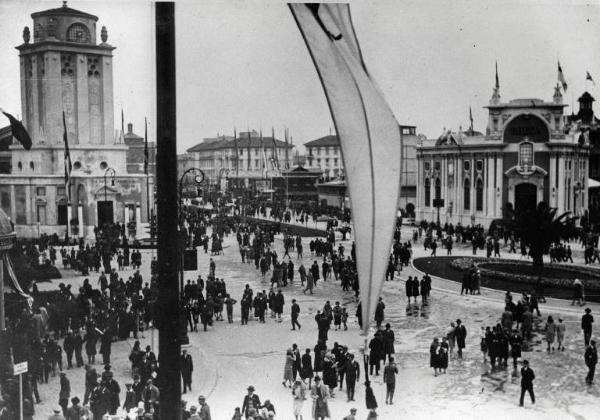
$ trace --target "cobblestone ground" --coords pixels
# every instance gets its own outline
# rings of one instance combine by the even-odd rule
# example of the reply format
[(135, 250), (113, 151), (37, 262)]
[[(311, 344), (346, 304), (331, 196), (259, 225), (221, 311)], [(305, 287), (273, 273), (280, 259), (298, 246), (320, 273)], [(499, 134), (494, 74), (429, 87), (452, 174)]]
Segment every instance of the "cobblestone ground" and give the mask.
[[(586, 386), (584, 380), (587, 369), (583, 362), (583, 337), (578, 325), (583, 308), (569, 306), (568, 302), (549, 299), (547, 304), (541, 305), (542, 319), (536, 319), (537, 329), (531, 350), (523, 353), (536, 373), (535, 387), (536, 403), (533, 407), (526, 398), (525, 408), (518, 407), (520, 384), (519, 373), (512, 369), (491, 371), (489, 364), (483, 363), (479, 345), (479, 328), (497, 323), (503, 307), (503, 292), (484, 289), (481, 296), (460, 296), (457, 292), (461, 285), (434, 277), (432, 296), (428, 305), (407, 304), (404, 295), (404, 280), (409, 275), (419, 274), (413, 267), (406, 267), (395, 280), (384, 283), (383, 296), (386, 306), (386, 320), (396, 332), (396, 357), (399, 367), (394, 406), (384, 405), (385, 391), (381, 376), (371, 378), (379, 405), (379, 418), (389, 420), (412, 416), (418, 418), (478, 419), (483, 418), (510, 419), (524, 417), (531, 419), (597, 419), (600, 408), (600, 392), (598, 385)], [(231, 418), (234, 407), (241, 406), (246, 387), (252, 383), (261, 399), (270, 399), (276, 407), (279, 419), (292, 419), (292, 393), (281, 384), (286, 349), (296, 342), (301, 350), (314, 347), (318, 335), (313, 315), (322, 307), (326, 300), (339, 301), (349, 309), (349, 331), (330, 331), (329, 343), (337, 342), (348, 346), (359, 358), (364, 344), (354, 316), (356, 305), (351, 292), (343, 292), (335, 281), (319, 282), (313, 295), (303, 295), (297, 274), (295, 283), (283, 289), (286, 300), (284, 321), (280, 323), (268, 318), (265, 325), (252, 320), (247, 326), (241, 326), (239, 304), (234, 308), (235, 323), (217, 322), (205, 332), (191, 333), (189, 351), (194, 359), (193, 391), (184, 395), (186, 401), (196, 405), (198, 394), (204, 394), (216, 420)], [(270, 285), (254, 268), (253, 264), (242, 264), (234, 236), (225, 239), (224, 255), (213, 257), (217, 266), (217, 276), (225, 279), (230, 295), (239, 300), (245, 284), (249, 284), (255, 291), (268, 289)], [(449, 323), (460, 317), (468, 329), (467, 346), (463, 360), (451, 358), (447, 374), (435, 377), (429, 366), (429, 346), (433, 337), (441, 336)], [(562, 316), (567, 326), (565, 351), (547, 354), (540, 330), (547, 315)], [(337, 391), (330, 404), (332, 419), (342, 419), (353, 405), (358, 408), (359, 418), (366, 418), (362, 370), (361, 382), (356, 391), (357, 402), (347, 403), (345, 391)], [(122, 386), (131, 379), (128, 357), (134, 339), (113, 343), (113, 364), (117, 379)], [(36, 419), (46, 419), (58, 399), (58, 377), (53, 377), (48, 385), (39, 386), (43, 403), (36, 406)], [(289, 303), (296, 297), (301, 307), (301, 331), (291, 331), (289, 320)], [(84, 377), (83, 369), (70, 369), (68, 373), (74, 395), (82, 396)], [(144, 346), (153, 342), (157, 348), (158, 334), (146, 331), (140, 340)], [(144, 261), (142, 273), (145, 279), (149, 278), (149, 262), (154, 254), (148, 250), (143, 256)], [(63, 282), (78, 286), (83, 279), (66, 270)], [(204, 275), (208, 270), (209, 255), (200, 254), (200, 273)], [(414, 246), (414, 256), (425, 256), (425, 252), (420, 244)], [(453, 251), (457, 255), (468, 255), (471, 249), (458, 247)], [(311, 401), (307, 400), (304, 407), (305, 418), (310, 418)], [(58, 282), (41, 284), (40, 289), (55, 288)], [(315, 259), (305, 255), (303, 262), (307, 267)], [(283, 255), (281, 241), (276, 239), (278, 255)], [(600, 314), (600, 305), (590, 304), (595, 314)], [(186, 278), (196, 278), (198, 273), (188, 272)], [(300, 262), (293, 255), (296, 270)], [(123, 277), (131, 275), (132, 271), (123, 271)], [(95, 283), (97, 276), (91, 275), (91, 280)]]

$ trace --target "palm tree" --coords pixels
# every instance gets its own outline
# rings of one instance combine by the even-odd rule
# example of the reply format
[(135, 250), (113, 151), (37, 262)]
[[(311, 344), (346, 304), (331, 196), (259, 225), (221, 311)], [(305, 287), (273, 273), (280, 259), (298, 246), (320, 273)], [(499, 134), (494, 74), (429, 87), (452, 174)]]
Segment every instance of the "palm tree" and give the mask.
[(569, 217), (570, 212), (566, 212), (557, 217), (557, 208), (551, 208), (544, 202), (540, 202), (535, 209), (529, 209), (522, 211), (515, 211), (512, 225), (516, 234), (524, 244), (528, 247), (533, 261), (533, 265), (537, 272), (541, 273), (543, 269), (543, 255), (548, 253), (551, 245), (559, 242), (570, 237), (574, 228), (574, 217)]

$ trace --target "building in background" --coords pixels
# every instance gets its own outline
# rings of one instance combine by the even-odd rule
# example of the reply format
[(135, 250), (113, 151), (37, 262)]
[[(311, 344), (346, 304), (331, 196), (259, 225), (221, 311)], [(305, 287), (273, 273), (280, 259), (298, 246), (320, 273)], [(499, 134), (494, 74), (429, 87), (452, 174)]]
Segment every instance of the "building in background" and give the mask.
[[(307, 152), (306, 161), (307, 168), (323, 170), (323, 176), (317, 188), (320, 202), (327, 205), (342, 207), (349, 206), (349, 201), (346, 193), (345, 172), (338, 135), (328, 135), (304, 144)], [(400, 125), (402, 144), (402, 160), (401, 191), (398, 206), (406, 214), (411, 217), (415, 215), (417, 188), (416, 166), (417, 168), (416, 149), (421, 137), (417, 135), (415, 126)]]
[(282, 171), (292, 168), (292, 164), (294, 157), (294, 146), (271, 136), (261, 136), (255, 129), (248, 132), (240, 132), (235, 140), (233, 136), (218, 136), (214, 138), (206, 138), (200, 143), (188, 149), (187, 154), (191, 155), (191, 166), (200, 169), (204, 172), (206, 181), (210, 189), (233, 190), (241, 194), (254, 194), (271, 189), (271, 179), (281, 175)]
[[(10, 145), (10, 173), (0, 177), (0, 206), (12, 218), (18, 236), (32, 237), (43, 233), (64, 235), (69, 224), (69, 235), (94, 239), (94, 227), (113, 222), (133, 224), (135, 234), (141, 235), (148, 216), (147, 177), (143, 172), (132, 173), (128, 171), (128, 146), (122, 140), (122, 133), (115, 133), (113, 102), (113, 46), (107, 43), (108, 37), (106, 27), (102, 26), (100, 43), (96, 38), (98, 17), (67, 7), (65, 2), (63, 7), (33, 13), (33, 35), (27, 26), (23, 33), (23, 43), (16, 48), (19, 52), (23, 123), (32, 137), (33, 146), (28, 152), (19, 144)], [(66, 132), (69, 143), (72, 168), (70, 184), (65, 186), (65, 174), (63, 112), (65, 116)], [(149, 181), (151, 192), (154, 182), (151, 174)]]
[[(133, 132), (133, 124), (128, 122), (127, 131), (123, 136), (124, 143), (128, 146), (127, 157), (127, 172), (141, 174), (146, 172), (144, 167), (146, 159), (145, 154), (145, 138), (140, 136)], [(153, 142), (148, 142), (148, 171), (152, 176), (156, 176), (156, 144)]]
[(563, 113), (565, 105), (558, 85), (555, 89), (553, 100), (548, 102), (538, 99), (517, 99), (506, 102), (500, 102), (499, 86), (497, 85), (487, 108), (489, 112), (488, 126), (485, 135), (473, 130), (453, 132), (447, 130), (438, 138), (424, 141), (417, 149), (418, 169), (417, 218), (436, 222), (438, 213), (434, 199), (443, 199), (443, 206), (439, 208), (440, 222), (489, 225), (494, 219), (502, 218), (506, 211), (511, 209), (522, 210), (535, 207), (541, 200), (558, 209), (559, 214), (568, 211), (577, 216), (583, 216), (588, 205), (588, 166), (589, 144), (581, 126), (566, 123)]

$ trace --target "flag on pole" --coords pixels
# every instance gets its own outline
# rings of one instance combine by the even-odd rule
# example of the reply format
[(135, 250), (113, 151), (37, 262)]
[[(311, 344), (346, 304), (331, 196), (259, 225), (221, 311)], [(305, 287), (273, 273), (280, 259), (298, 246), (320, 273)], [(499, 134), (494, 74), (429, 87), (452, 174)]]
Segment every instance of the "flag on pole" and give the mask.
[(497, 62), (496, 60), (495, 67), (495, 88), (498, 89), (499, 89), (499, 82), (498, 69)]
[(32, 141), (27, 131), (21, 122), (17, 120), (14, 116), (6, 112), (0, 108), (0, 112), (1, 112), (9, 119), (12, 135), (14, 137), (21, 143), (26, 150), (30, 150), (32, 146)]
[(234, 127), (234, 138), (235, 158), (235, 164), (236, 174), (236, 178), (239, 177), (239, 155), (238, 144), (236, 130)]
[(248, 156), (248, 161), (247, 168), (249, 172), (251, 168), (251, 138), (250, 129), (248, 129), (248, 144), (247, 148)]
[[(310, 53), (320, 79), (340, 141), (345, 167), (353, 169), (346, 173), (352, 206), (358, 274), (362, 307), (363, 333), (367, 335), (384, 280), (397, 214), (397, 207), (401, 181), (402, 143), (399, 125), (377, 86), (367, 71), (353, 26), (348, 4), (306, 4), (290, 3), (290, 8)], [(400, 159), (390, 159), (389, 156), (400, 156)]]
[(121, 114), (122, 136), (124, 137), (125, 132), (124, 131), (124, 112), (122, 108), (121, 113)]
[(469, 114), (470, 126), (470, 130), (473, 131), (473, 119), (471, 105), (469, 108)]
[(70, 180), (72, 168), (72, 164), (68, 142), (68, 139), (65, 114), (63, 110), (63, 125), (64, 131), (63, 135), (64, 147), (64, 173), (65, 189), (67, 198), (67, 202), (70, 203), (71, 199), (70, 188)]
[(278, 171), (280, 169), (278, 157), (277, 149), (274, 131), (274, 128), (272, 128), (272, 163), (273, 169)]
[(290, 169), (289, 162), (289, 155), (288, 150), (289, 144), (288, 135), (289, 133), (287, 127), (285, 130), (285, 163), (284, 165), (286, 170), (288, 170)]
[(588, 72), (590, 71), (586, 71), (586, 80), (588, 80), (592, 82), (595, 87), (595, 82), (592, 77), (590, 73)]
[(561, 84), (564, 92), (566, 93), (567, 89), (568, 86), (564, 76), (563, 71), (561, 67), (559, 60), (558, 63), (558, 80)]
[(147, 176), (148, 175), (149, 157), (148, 143), (147, 126), (147, 119), (145, 116), (145, 133), (144, 154), (144, 172)]

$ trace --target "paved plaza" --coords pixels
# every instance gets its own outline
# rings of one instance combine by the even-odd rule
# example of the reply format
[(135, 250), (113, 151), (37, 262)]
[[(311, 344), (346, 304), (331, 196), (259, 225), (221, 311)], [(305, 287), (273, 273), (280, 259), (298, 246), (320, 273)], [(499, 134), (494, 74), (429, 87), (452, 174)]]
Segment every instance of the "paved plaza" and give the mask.
[[(489, 363), (483, 363), (479, 345), (481, 327), (496, 325), (503, 309), (504, 292), (482, 288), (482, 295), (461, 296), (459, 283), (434, 278), (429, 304), (407, 304), (404, 292), (404, 280), (410, 275), (421, 275), (412, 267), (407, 267), (394, 280), (385, 283), (382, 295), (386, 304), (385, 319), (396, 333), (396, 359), (399, 369), (397, 380), (395, 405), (384, 405), (385, 389), (381, 376), (371, 377), (379, 408), (379, 419), (395, 419), (410, 415), (422, 418), (444, 417), (461, 419), (526, 417), (530, 419), (593, 419), (600, 408), (600, 390), (598, 385), (587, 386), (584, 380), (587, 369), (583, 361), (583, 335), (580, 328), (581, 307), (571, 306), (570, 302), (552, 299), (541, 305), (542, 317), (535, 319), (536, 330), (531, 351), (522, 353), (536, 373), (535, 387), (536, 403), (533, 407), (526, 399), (525, 408), (519, 408), (520, 374), (510, 368), (491, 372)], [(194, 360), (192, 391), (182, 396), (190, 404), (197, 404), (197, 395), (204, 394), (216, 420), (230, 418), (236, 406), (241, 406), (247, 385), (254, 385), (261, 400), (270, 399), (275, 406), (279, 420), (292, 418), (292, 394), (282, 383), (286, 349), (296, 343), (302, 353), (316, 344), (317, 334), (314, 316), (327, 300), (342, 302), (350, 314), (348, 331), (329, 331), (328, 348), (335, 342), (346, 345), (361, 361), (365, 338), (360, 335), (355, 313), (356, 303), (352, 292), (342, 292), (339, 282), (331, 280), (318, 283), (313, 295), (304, 295), (297, 273), (294, 283), (282, 288), (286, 301), (283, 322), (279, 323), (268, 317), (264, 325), (252, 319), (247, 326), (241, 326), (239, 303), (234, 306), (234, 324), (217, 321), (208, 330), (189, 333), (190, 343), (188, 350)], [(252, 264), (242, 264), (235, 236), (231, 235), (224, 240), (224, 254), (212, 257), (216, 263), (216, 276), (225, 279), (228, 293), (239, 302), (246, 283), (255, 291), (270, 289), (269, 277), (263, 279)], [(468, 331), (464, 360), (451, 357), (447, 374), (435, 377), (429, 366), (429, 346), (433, 337), (442, 337), (450, 322), (461, 318)], [(548, 315), (561, 316), (567, 325), (565, 351), (547, 354), (540, 332)], [(366, 417), (364, 398), (364, 374), (361, 362), (361, 379), (356, 391), (356, 402), (347, 404), (345, 391), (338, 391), (330, 403), (332, 419), (342, 419), (353, 405), (358, 408), (359, 419)], [(112, 364), (120, 386), (131, 381), (129, 355), (135, 339), (113, 343)], [(49, 385), (39, 386), (42, 403), (36, 406), (36, 418), (45, 419), (57, 401), (59, 377), (51, 377)], [(54, 289), (60, 281), (77, 287), (84, 279), (67, 269), (62, 279), (40, 284), (40, 290)], [(67, 370), (74, 396), (81, 394), (84, 387), (84, 372), (81, 368)], [(291, 331), (289, 312), (292, 297), (297, 299), (301, 309), (301, 330)], [(199, 273), (206, 277), (210, 255), (200, 252), (199, 272), (186, 272), (185, 278), (195, 279)], [(142, 276), (149, 280), (149, 263), (156, 251), (143, 251)], [(158, 346), (158, 332), (144, 331), (142, 345)], [(418, 242), (413, 248), (413, 257), (429, 255)], [(456, 246), (454, 255), (467, 255), (470, 247)], [(275, 243), (278, 254), (283, 255), (282, 239), (277, 237)], [(311, 399), (304, 404), (305, 419), (310, 417)], [(306, 252), (302, 262), (308, 267), (314, 259)], [(600, 313), (600, 305), (590, 303), (594, 315)], [(125, 278), (134, 273), (130, 269), (120, 273)], [(98, 279), (93, 272), (89, 278), (93, 285)], [(408, 238), (411, 230), (405, 227), (403, 237)], [(296, 271), (300, 263), (293, 254)], [(576, 257), (575, 263), (581, 263), (581, 257)]]

